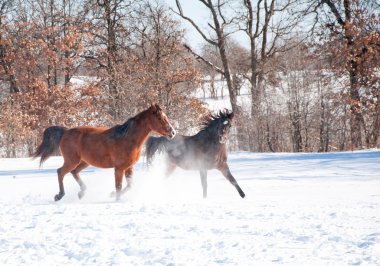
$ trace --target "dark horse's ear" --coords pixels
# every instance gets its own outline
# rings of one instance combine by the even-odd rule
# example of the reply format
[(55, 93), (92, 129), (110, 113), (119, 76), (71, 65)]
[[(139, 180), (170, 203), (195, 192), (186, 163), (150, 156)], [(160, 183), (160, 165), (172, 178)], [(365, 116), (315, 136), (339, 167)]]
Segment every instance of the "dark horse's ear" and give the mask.
[(229, 113), (228, 117), (229, 119), (233, 119), (234, 115), (234, 113), (232, 112), (230, 113)]

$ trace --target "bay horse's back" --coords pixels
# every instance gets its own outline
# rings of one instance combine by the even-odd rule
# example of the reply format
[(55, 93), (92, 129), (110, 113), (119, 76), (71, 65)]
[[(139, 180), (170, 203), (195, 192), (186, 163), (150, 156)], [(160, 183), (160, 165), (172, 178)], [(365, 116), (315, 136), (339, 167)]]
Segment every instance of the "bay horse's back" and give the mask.
[(45, 161), (56, 152), (58, 151), (61, 139), (62, 139), (63, 135), (67, 129), (67, 128), (59, 126), (53, 126), (46, 128), (43, 134), (43, 139), (41, 143), (37, 148), (37, 150), (32, 154), (32, 158), (41, 157), (40, 162), (40, 166), (42, 165), (44, 161)]

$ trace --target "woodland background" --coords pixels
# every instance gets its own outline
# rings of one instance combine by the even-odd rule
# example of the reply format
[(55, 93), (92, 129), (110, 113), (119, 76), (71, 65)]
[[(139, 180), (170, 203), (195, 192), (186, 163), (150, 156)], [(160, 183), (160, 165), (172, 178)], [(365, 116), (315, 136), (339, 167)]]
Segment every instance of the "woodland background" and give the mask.
[[(53, 125), (73, 126), (86, 125), (110, 126), (123, 122), (147, 107), (152, 102), (160, 103), (181, 134), (195, 133), (203, 117), (210, 112), (201, 95), (213, 98), (227, 97), (237, 118), (230, 142), (230, 149), (263, 152), (320, 152), (380, 148), (380, 0), (330, 0), (197, 0), (209, 15), (202, 25), (193, 20), (179, 0), (168, 2), (153, 0), (130, 1), (124, 0), (0, 0), (0, 156), (9, 157), (29, 156), (39, 142), (44, 128)], [(205, 42), (200, 49), (185, 40), (184, 24), (198, 32)]]

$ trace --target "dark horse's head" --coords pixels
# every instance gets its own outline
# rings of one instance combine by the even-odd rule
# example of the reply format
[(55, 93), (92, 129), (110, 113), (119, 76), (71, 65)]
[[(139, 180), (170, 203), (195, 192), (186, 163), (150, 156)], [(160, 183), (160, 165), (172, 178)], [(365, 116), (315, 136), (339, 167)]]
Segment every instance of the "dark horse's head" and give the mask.
[(232, 125), (234, 114), (226, 109), (220, 111), (214, 115), (210, 115), (204, 123), (204, 126), (203, 130), (205, 130), (209, 131), (214, 135), (218, 137), (218, 141), (223, 144), (227, 141), (229, 132)]
[(166, 115), (162, 110), (158, 104), (152, 104), (148, 111), (151, 115), (149, 117), (149, 123), (151, 127), (152, 130), (159, 134), (169, 138), (173, 138), (175, 136), (176, 132), (175, 130), (170, 123), (167, 116)]

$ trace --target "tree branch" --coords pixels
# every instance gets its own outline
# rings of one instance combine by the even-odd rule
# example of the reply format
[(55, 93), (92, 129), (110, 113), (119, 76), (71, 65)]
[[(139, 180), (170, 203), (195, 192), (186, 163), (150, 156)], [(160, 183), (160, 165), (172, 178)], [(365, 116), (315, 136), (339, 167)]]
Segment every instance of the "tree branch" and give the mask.
[(213, 45), (217, 45), (217, 43), (216, 42), (212, 40), (207, 37), (196, 23), (190, 18), (184, 15), (181, 5), (179, 1), (180, 0), (176, 0), (176, 4), (177, 6), (178, 12), (172, 9), (171, 10), (176, 14), (180, 16), (184, 19), (188, 21), (196, 30), (202, 37), (204, 40)]
[(223, 70), (201, 56), (196, 53), (186, 44), (182, 45), (192, 54), (195, 56), (196, 60), (202, 61), (202, 62), (216, 70), (219, 73), (223, 75), (225, 74)]
[(322, 3), (326, 4), (330, 9), (332, 13), (333, 13), (336, 18), (338, 23), (343, 27), (344, 27), (345, 23), (340, 14), (339, 13), (339, 12), (334, 3), (330, 0), (322, 0)]

